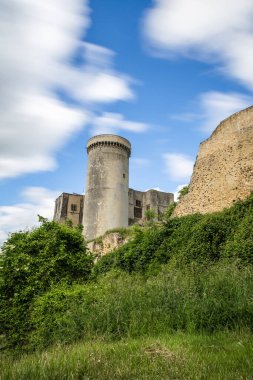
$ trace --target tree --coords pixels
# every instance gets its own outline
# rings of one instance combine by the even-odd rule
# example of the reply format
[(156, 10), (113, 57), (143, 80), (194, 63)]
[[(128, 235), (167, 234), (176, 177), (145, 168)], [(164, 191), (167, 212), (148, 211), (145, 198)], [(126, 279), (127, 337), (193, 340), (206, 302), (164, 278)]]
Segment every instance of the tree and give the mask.
[(51, 222), (45, 219), (40, 217), (41, 226), (31, 231), (24, 231), (13, 233), (2, 247), (3, 259), (1, 290), (0, 311), (1, 319), (0, 323), (9, 342), (14, 345), (25, 342), (27, 333), (31, 327), (29, 321), (30, 311), (34, 298), (48, 290), (54, 285), (61, 283), (70, 284), (84, 282), (88, 280), (93, 264), (92, 254), (87, 249), (80, 228), (72, 228), (66, 225), (61, 225), (55, 222)]

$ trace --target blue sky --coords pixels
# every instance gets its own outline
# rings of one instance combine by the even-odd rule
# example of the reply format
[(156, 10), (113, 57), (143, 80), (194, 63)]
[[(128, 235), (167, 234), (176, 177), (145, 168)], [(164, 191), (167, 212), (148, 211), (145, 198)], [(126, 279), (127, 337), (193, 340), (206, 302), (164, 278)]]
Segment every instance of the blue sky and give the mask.
[(113, 0), (36, 0), (0, 0), (1, 53), (0, 70), (1, 74), (0, 173), (0, 242), (5, 239), (8, 232), (33, 226), (36, 222), (38, 213), (51, 218), (54, 207), (54, 200), (62, 191), (82, 193), (85, 187), (86, 161), (85, 144), (92, 135), (100, 133), (115, 133), (128, 138), (132, 144), (132, 155), (130, 163), (130, 187), (141, 190), (158, 188), (164, 191), (176, 192), (179, 187), (189, 182), (199, 143), (208, 137), (222, 119), (253, 103), (253, 0), (140, 0), (117, 1)]

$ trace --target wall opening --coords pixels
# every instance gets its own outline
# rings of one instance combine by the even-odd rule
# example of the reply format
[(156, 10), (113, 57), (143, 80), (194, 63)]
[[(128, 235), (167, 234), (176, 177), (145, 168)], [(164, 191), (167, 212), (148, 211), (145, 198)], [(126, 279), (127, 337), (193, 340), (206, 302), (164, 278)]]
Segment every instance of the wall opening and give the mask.
[(138, 207), (134, 207), (134, 217), (137, 218), (142, 218), (142, 209)]
[(77, 210), (77, 205), (75, 204), (71, 204), (71, 212), (76, 212)]

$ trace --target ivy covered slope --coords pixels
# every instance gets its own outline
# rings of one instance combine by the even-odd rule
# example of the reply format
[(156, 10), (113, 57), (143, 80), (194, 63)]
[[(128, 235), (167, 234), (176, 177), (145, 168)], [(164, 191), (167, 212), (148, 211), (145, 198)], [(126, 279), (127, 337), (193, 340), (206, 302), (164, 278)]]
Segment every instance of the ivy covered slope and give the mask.
[(236, 261), (242, 265), (253, 264), (253, 193), (244, 201), (239, 201), (230, 208), (220, 212), (205, 215), (197, 214), (176, 218), (171, 218), (172, 208), (164, 217), (163, 222), (157, 224), (153, 223), (149, 228), (136, 228), (134, 238), (116, 251), (103, 257), (96, 265), (93, 272), (97, 275), (104, 273), (113, 268), (117, 268), (130, 273), (135, 272), (139, 272), (147, 274), (153, 274), (157, 272), (162, 264), (167, 264), (172, 268), (180, 268), (194, 264), (207, 265), (223, 260)]

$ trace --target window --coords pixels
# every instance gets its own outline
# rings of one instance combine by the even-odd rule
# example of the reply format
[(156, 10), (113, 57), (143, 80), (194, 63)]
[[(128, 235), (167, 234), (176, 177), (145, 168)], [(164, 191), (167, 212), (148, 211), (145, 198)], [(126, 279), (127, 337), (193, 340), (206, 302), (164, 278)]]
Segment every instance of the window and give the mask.
[(75, 204), (71, 204), (71, 212), (76, 212), (77, 210), (77, 205)]
[(123, 178), (126, 178), (126, 176), (124, 172), (123, 174)]
[(146, 208), (146, 210), (150, 210), (150, 205), (147, 205)]
[(134, 207), (134, 218), (142, 218), (142, 209), (137, 207)]
[(136, 207), (142, 207), (142, 204), (140, 200), (136, 200)]

